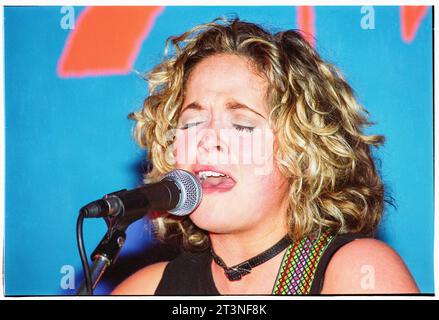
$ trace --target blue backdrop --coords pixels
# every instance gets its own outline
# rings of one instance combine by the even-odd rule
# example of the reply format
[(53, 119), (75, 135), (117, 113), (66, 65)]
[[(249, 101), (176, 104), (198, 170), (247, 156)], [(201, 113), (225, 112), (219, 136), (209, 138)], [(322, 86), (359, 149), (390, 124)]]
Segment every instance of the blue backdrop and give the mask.
[[(6, 174), (5, 251), (6, 295), (70, 295), (76, 291), (65, 285), (67, 270), (74, 270), (76, 285), (82, 280), (82, 271), (76, 244), (75, 229), (78, 209), (83, 205), (112, 191), (139, 186), (146, 152), (138, 148), (131, 135), (133, 124), (127, 118), (128, 113), (138, 109), (147, 93), (146, 83), (133, 71), (147, 71), (161, 59), (165, 39), (171, 35), (177, 35), (198, 24), (226, 14), (236, 13), (242, 19), (249, 20), (277, 30), (297, 27), (296, 7), (166, 7), (157, 18), (149, 36), (144, 40), (130, 74), (83, 77), (60, 77), (57, 72), (57, 65), (71, 30), (59, 27), (63, 15), (58, 7), (5, 7), (5, 35)], [(377, 154), (382, 160), (382, 176), (396, 202), (396, 208), (387, 208), (379, 236), (399, 252), (409, 267), (423, 293), (432, 293), (434, 289), (433, 268), (434, 210), (433, 179), (433, 97), (432, 74), (432, 12), (429, 8), (413, 40), (408, 43), (401, 38), (400, 7), (375, 7), (375, 29), (363, 30), (360, 25), (362, 14), (359, 7), (315, 7), (316, 45), (323, 57), (339, 66), (355, 90), (361, 103), (370, 111), (372, 120), (378, 124), (369, 131), (386, 135), (387, 143)], [(127, 241), (120, 258), (134, 257), (152, 245), (147, 220), (140, 220), (129, 228)], [(103, 221), (86, 221), (84, 231), (85, 241), (89, 254), (107, 230)], [(107, 294), (115, 283), (105, 280), (98, 286), (97, 293)], [(74, 7), (75, 17), (79, 17), (86, 8)]]

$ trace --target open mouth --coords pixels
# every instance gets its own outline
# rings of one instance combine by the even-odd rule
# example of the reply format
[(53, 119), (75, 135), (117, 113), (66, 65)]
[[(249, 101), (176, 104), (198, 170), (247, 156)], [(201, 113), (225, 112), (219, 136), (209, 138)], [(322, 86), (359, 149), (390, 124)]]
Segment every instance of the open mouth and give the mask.
[(218, 192), (225, 192), (230, 190), (234, 187), (236, 183), (234, 179), (228, 174), (223, 172), (212, 169), (199, 169), (194, 172), (200, 180), (203, 188), (203, 193)]

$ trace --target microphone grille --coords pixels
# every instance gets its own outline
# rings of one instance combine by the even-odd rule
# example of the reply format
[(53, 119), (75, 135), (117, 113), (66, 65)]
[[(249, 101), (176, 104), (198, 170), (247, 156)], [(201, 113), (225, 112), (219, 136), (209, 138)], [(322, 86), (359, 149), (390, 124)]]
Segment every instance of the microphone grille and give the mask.
[(201, 201), (202, 197), (202, 187), (200, 182), (196, 176), (189, 172), (185, 170), (178, 169), (170, 172), (165, 175), (164, 179), (172, 180), (177, 185), (180, 190), (180, 198), (178, 203), (176, 207), (168, 212), (174, 215), (181, 216), (188, 215), (197, 208)]

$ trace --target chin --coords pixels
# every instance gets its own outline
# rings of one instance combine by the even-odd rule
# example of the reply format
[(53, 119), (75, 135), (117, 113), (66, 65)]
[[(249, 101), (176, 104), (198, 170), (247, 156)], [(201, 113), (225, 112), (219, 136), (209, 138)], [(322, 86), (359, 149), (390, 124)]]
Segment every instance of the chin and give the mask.
[(230, 211), (226, 212), (224, 206), (217, 206), (219, 205), (210, 206), (204, 203), (202, 203), (189, 217), (196, 226), (206, 231), (214, 233), (226, 233), (233, 232), (236, 228), (236, 224)]

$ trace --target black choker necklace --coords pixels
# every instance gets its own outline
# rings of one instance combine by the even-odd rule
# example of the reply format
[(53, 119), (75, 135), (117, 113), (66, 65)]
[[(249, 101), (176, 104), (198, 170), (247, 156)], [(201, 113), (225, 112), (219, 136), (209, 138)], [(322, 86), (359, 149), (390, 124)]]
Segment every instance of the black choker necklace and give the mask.
[(250, 273), (253, 268), (269, 260), (278, 254), (285, 249), (290, 245), (292, 241), (290, 237), (287, 235), (280, 240), (280, 241), (270, 248), (260, 254), (237, 265), (231, 267), (227, 267), (223, 260), (219, 256), (215, 254), (212, 247), (210, 248), (211, 254), (214, 260), (219, 266), (223, 268), (227, 277), (230, 281), (234, 281), (239, 280), (245, 275)]

